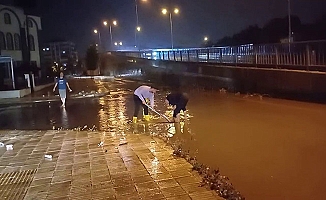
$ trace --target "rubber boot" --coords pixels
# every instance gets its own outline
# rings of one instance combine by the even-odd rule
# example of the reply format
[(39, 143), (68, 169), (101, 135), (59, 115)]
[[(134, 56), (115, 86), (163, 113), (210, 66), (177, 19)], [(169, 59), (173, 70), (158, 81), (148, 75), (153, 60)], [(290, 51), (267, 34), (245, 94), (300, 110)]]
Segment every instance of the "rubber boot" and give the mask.
[(137, 117), (133, 117), (133, 123), (137, 123)]
[(145, 121), (149, 121), (150, 120), (150, 116), (148, 115), (144, 115), (144, 117)]
[(180, 112), (179, 115), (178, 113), (176, 117), (174, 117), (174, 121), (175, 123), (179, 123), (180, 121)]

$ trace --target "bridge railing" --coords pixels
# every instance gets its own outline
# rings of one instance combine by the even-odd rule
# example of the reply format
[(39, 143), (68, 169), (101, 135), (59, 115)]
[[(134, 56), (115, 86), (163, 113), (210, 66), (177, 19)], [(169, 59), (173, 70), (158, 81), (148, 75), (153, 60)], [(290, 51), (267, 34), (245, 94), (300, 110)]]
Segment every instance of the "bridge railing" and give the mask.
[(255, 45), (251, 44), (236, 46), (221, 47), (199, 48), (177, 49), (154, 49), (129, 52), (118, 52), (124, 55), (134, 57), (157, 60), (166, 60), (184, 62), (201, 62), (240, 65), (241, 64), (245, 64), (257, 66), (261, 65), (279, 68), (290, 66), (292, 67), (298, 67), (298, 69), (315, 70), (326, 70), (326, 40), (320, 41), (296, 42), (291, 43), (269, 44)]

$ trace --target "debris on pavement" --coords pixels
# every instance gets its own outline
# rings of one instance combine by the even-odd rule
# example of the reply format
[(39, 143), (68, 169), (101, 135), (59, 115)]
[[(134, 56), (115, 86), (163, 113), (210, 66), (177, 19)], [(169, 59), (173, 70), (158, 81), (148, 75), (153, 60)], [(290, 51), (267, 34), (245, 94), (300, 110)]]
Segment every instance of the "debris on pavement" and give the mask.
[(50, 155), (46, 154), (45, 157), (45, 159), (52, 160), (52, 155)]
[(128, 143), (125, 137), (121, 137), (123, 138), (120, 138), (120, 142), (119, 145), (124, 145)]
[(98, 145), (99, 147), (103, 146), (104, 142), (102, 140)]
[(13, 150), (13, 145), (11, 143), (10, 145), (6, 145), (6, 150)]

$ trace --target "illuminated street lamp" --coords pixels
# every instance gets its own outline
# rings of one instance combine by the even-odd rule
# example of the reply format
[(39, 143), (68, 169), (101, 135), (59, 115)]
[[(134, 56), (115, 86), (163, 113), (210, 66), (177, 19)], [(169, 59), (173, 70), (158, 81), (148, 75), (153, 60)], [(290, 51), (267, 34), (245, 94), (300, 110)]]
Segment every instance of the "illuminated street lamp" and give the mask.
[(107, 27), (108, 26), (109, 26), (110, 36), (110, 45), (112, 49), (113, 43), (112, 29), (112, 25), (115, 26), (117, 26), (117, 21), (115, 20), (110, 23), (107, 21), (103, 21), (103, 25)]
[[(135, 38), (135, 44), (136, 48), (138, 46), (137, 41), (137, 32), (140, 32), (141, 28), (139, 25), (139, 16), (138, 3), (140, 0), (135, 0), (135, 9), (136, 19), (136, 23)], [(142, 3), (143, 2), (147, 2), (147, 0), (141, 0)]]
[(115, 42), (114, 44), (116, 47), (116, 49), (120, 49), (122, 47), (123, 43), (121, 41), (119, 42)]
[(164, 15), (167, 14), (168, 10), (167, 12), (167, 9), (163, 8), (165, 9), (162, 9), (162, 12)]
[(114, 45), (116, 46), (120, 45), (118, 46), (121, 46), (124, 44), (121, 42), (115, 42)]
[(101, 48), (101, 35), (99, 30), (95, 29), (92, 31), (99, 36), (98, 37), (99, 48)]
[(207, 42), (208, 41), (208, 37), (206, 37), (208, 36), (204, 37), (204, 41)]
[[(169, 13), (170, 23), (171, 39), (171, 46), (172, 50), (174, 48), (173, 33), (173, 23), (172, 12), (170, 12), (165, 8), (162, 9), (162, 14), (166, 15), (167, 14)], [(174, 8), (173, 13), (175, 14), (179, 14), (179, 12), (180, 12), (178, 8)]]

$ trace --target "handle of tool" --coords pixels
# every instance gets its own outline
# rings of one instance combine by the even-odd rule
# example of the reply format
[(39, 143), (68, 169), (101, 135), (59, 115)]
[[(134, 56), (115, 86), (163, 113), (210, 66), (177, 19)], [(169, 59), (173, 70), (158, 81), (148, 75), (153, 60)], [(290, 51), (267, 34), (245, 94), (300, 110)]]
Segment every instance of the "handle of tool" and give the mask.
[(166, 115), (161, 114), (148, 105), (146, 104), (145, 104), (148, 108), (157, 114), (165, 119), (169, 122), (171, 121), (165, 116)]

